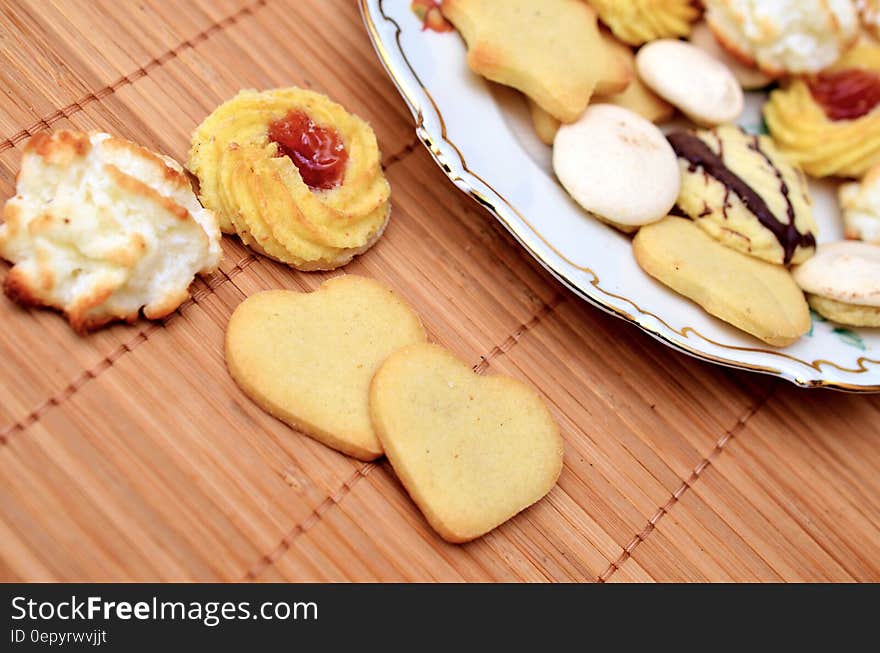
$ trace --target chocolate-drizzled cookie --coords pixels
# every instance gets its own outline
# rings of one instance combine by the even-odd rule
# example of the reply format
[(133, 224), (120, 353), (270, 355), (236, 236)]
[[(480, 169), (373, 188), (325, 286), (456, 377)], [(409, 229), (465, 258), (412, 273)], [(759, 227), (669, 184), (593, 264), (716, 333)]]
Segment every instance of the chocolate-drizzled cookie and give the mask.
[(800, 171), (782, 159), (769, 138), (749, 134), (735, 126), (723, 126), (715, 129), (692, 132), (678, 131), (669, 135), (668, 139), (679, 158), (682, 175), (681, 191), (677, 203), (678, 214), (691, 218), (712, 236), (727, 246), (767, 261), (785, 265), (802, 262), (815, 254), (817, 227), (812, 215), (810, 199), (805, 179)]

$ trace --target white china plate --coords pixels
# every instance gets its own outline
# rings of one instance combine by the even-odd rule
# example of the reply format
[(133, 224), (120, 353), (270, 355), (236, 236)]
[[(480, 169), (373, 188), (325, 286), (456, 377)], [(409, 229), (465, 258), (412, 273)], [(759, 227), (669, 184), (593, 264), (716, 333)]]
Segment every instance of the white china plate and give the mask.
[[(594, 219), (577, 206), (555, 180), (550, 165), (550, 148), (540, 143), (534, 135), (523, 100), (517, 93), (482, 80), (467, 68), (465, 46), (456, 32), (440, 33), (422, 29), (422, 24), (410, 8), (410, 0), (360, 0), (362, 15), (378, 55), (415, 117), (417, 134), (450, 179), (497, 218), (536, 259), (573, 292), (602, 309), (636, 325), (664, 343), (697, 358), (737, 368), (780, 376), (804, 387), (823, 387), (862, 392), (880, 392), (880, 329), (847, 329), (813, 315), (812, 331), (788, 348), (775, 349), (705, 313), (701, 308), (653, 280), (638, 267), (632, 254), (630, 239)], [(841, 239), (842, 231), (832, 183), (816, 183), (811, 186), (821, 242)], [(761, 96), (751, 96), (742, 123), (747, 128), (759, 128)], [(633, 179), (633, 192), (638, 192), (638, 180)]]

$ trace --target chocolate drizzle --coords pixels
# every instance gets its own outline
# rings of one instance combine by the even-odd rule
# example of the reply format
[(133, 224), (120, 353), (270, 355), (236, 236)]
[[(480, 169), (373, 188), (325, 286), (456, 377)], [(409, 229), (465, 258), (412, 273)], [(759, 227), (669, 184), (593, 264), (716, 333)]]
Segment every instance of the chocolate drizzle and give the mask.
[(814, 235), (810, 233), (799, 233), (796, 227), (794, 209), (789, 196), (789, 189), (782, 174), (767, 155), (760, 149), (757, 136), (749, 147), (763, 157), (773, 169), (781, 184), (781, 191), (788, 205), (787, 214), (788, 222), (783, 222), (774, 215), (762, 197), (743, 180), (726, 166), (721, 156), (717, 155), (701, 140), (691, 133), (679, 131), (668, 135), (668, 140), (678, 156), (689, 162), (691, 173), (699, 168), (724, 186), (728, 194), (732, 192), (737, 195), (749, 211), (753, 213), (760, 223), (772, 233), (783, 248), (785, 265), (789, 263), (798, 247), (814, 248), (816, 244)]

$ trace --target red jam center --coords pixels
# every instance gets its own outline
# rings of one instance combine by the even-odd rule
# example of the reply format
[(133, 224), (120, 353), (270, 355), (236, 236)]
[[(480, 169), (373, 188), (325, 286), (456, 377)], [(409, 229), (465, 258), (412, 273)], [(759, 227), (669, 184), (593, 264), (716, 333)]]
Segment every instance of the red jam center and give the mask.
[(303, 112), (293, 110), (282, 118), (270, 124), (268, 132), (269, 139), (278, 145), (279, 154), (289, 157), (299, 171), (304, 182), (313, 190), (329, 190), (342, 183), (348, 158), (348, 154), (338, 133), (333, 129), (318, 125)]
[(871, 111), (880, 103), (880, 75), (872, 71), (857, 69), (823, 73), (810, 79), (808, 83), (812, 96), (822, 107), (827, 117), (833, 121), (858, 119)]

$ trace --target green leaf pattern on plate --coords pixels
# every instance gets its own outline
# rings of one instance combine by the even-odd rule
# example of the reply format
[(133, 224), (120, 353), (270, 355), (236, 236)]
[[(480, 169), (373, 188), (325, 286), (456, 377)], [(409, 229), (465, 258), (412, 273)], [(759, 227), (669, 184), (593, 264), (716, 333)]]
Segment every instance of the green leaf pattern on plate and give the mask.
[(833, 329), (833, 333), (837, 335), (844, 343), (857, 348), (864, 352), (866, 349), (863, 339), (856, 333), (848, 329), (838, 327)]

